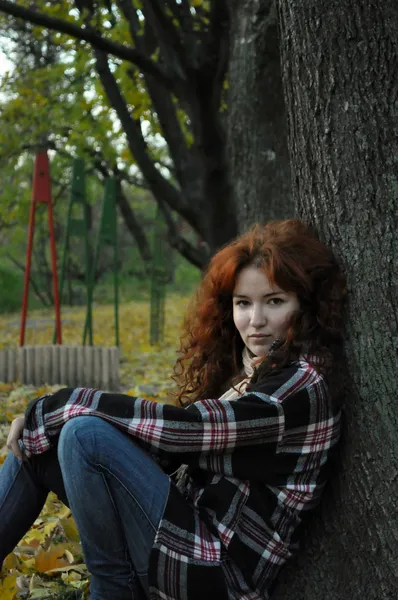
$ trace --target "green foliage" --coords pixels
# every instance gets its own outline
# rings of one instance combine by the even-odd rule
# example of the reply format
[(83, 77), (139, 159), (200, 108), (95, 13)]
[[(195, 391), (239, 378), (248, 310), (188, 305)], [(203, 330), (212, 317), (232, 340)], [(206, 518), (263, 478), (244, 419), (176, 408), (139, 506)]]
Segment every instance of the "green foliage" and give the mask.
[[(119, 276), (119, 294), (121, 302), (127, 302), (143, 300), (149, 301), (150, 295), (150, 279), (147, 273), (144, 272), (143, 265), (137, 250), (133, 249), (128, 261), (124, 264)], [(181, 256), (175, 252), (171, 252), (172, 260), (172, 267), (169, 280), (166, 286), (166, 295), (175, 294), (190, 295), (196, 288), (200, 280), (200, 271)], [(113, 273), (107, 273), (96, 286), (94, 294), (94, 300), (96, 304), (109, 304), (113, 302)]]
[[(129, 150), (125, 135), (110, 105), (95, 70), (95, 61), (89, 47), (63, 35), (26, 23), (22, 26), (6, 17), (0, 13), (0, 38), (12, 40), (5, 42), (4, 49), (14, 57), (15, 67), (1, 77), (0, 88), (2, 127), (0, 131), (0, 164), (5, 164), (2, 159), (20, 158), (26, 150), (32, 152), (43, 141), (72, 156), (81, 155), (91, 161), (98, 154), (110, 164), (118, 164), (119, 168), (131, 169), (135, 162)], [(166, 144), (159, 142), (160, 128), (140, 72), (129, 63), (110, 58), (110, 66), (121, 91), (135, 118), (145, 121), (145, 134), (150, 154), (159, 159), (165, 159), (167, 153)], [(131, 39), (127, 22), (115, 11), (118, 17), (115, 26), (111, 29), (107, 26), (108, 16), (105, 10), (98, 15), (103, 24), (103, 36), (131, 45)], [(55, 5), (49, 4), (42, 8), (43, 12), (71, 21), (76, 21), (76, 12), (71, 11), (71, 3), (64, 0)], [(0, 202), (0, 217), (3, 210)], [(154, 134), (157, 139), (152, 143)]]
[(200, 281), (201, 275), (200, 270), (191, 264), (181, 256), (176, 256), (176, 260), (177, 264), (175, 269), (174, 282), (171, 287), (173, 291), (185, 295), (191, 294), (197, 287)]
[[(0, 176), (0, 259), (5, 251), (23, 263), (26, 250), (26, 236), (31, 194), (33, 158), (35, 153), (43, 144), (49, 148), (58, 252), (60, 258), (63, 239), (73, 156), (81, 156), (86, 160), (88, 193), (93, 215), (91, 236), (93, 246), (102, 196), (102, 183), (99, 179), (98, 163), (107, 170), (116, 168), (130, 180), (142, 179), (129, 148), (125, 134), (96, 73), (94, 55), (89, 45), (75, 40), (66, 35), (17, 20), (0, 13), (0, 44), (14, 63), (12, 69), (0, 77)], [(158, 119), (145, 85), (145, 80), (140, 70), (131, 63), (110, 57), (110, 68), (134, 118), (141, 123), (149, 157), (162, 165), (170, 165), (171, 161)], [(119, 221), (123, 267), (121, 278), (125, 295), (130, 295), (131, 279), (138, 294), (146, 295), (146, 283), (142, 283), (148, 273), (127, 231)], [(105, 6), (95, 12), (96, 27), (104, 38), (134, 47), (128, 22), (113, 3), (114, 22)], [(133, 208), (146, 233), (150, 235), (156, 208), (148, 193), (131, 185), (126, 187)], [(70, 0), (44, 3), (39, 10), (52, 16), (82, 25), (84, 21)], [(186, 113), (187, 107), (174, 98), (179, 123), (189, 148), (195, 143), (190, 123)], [(210, 4), (203, 0), (192, 2), (192, 7), (200, 7), (200, 16), (193, 23), (200, 44), (201, 27), (206, 28), (206, 14)], [(35, 246), (47, 237), (46, 212), (40, 207), (38, 214)], [(133, 5), (137, 12), (137, 27), (144, 33), (145, 17), (139, 0), (134, 0)], [(82, 249), (74, 246), (72, 261), (78, 266), (82, 264)], [(43, 242), (40, 248), (45, 260), (49, 264), (48, 249)], [(191, 277), (182, 275), (179, 285), (185, 289)], [(109, 258), (105, 251), (100, 268), (106, 271)], [(82, 284), (76, 284), (78, 297), (82, 296)], [(107, 290), (106, 277), (98, 284)], [(134, 267), (128, 258), (134, 256)], [(158, 46), (155, 52), (162, 58)], [(177, 260), (176, 279), (179, 268)], [(172, 173), (163, 169), (162, 173)]]
[(23, 290), (23, 282), (21, 276), (6, 265), (0, 263), (0, 289), (2, 290), (0, 296), (0, 313), (15, 312), (20, 309)]
[[(0, 287), (1, 291), (0, 298), (0, 313), (8, 313), (20, 311), (22, 305), (23, 289), (23, 274), (5, 262), (0, 262)], [(38, 308), (43, 305), (31, 294), (29, 300), (29, 304), (30, 308)]]

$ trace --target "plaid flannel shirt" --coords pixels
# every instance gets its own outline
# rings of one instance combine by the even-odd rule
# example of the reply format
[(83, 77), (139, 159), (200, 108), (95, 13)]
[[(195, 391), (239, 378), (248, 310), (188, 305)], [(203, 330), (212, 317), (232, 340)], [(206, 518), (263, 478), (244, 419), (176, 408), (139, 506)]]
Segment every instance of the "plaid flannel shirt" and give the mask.
[(149, 575), (151, 600), (204, 600), (211, 597), (220, 600), (265, 600), (280, 568), (297, 548), (297, 531), (304, 513), (316, 506), (327, 478), (329, 454), (339, 439), (340, 411), (333, 407), (324, 379), (307, 362), (298, 361), (277, 372), (237, 399), (228, 401), (209, 399), (198, 401), (184, 409), (129, 396), (82, 388), (61, 390), (33, 401), (28, 408), (23, 440), (28, 455), (42, 453), (54, 445), (64, 423), (75, 416), (88, 415), (101, 417), (130, 435), (164, 464), (170, 459), (189, 466), (189, 485), (183, 494), (172, 483), (165, 511), (157, 532), (150, 560)]

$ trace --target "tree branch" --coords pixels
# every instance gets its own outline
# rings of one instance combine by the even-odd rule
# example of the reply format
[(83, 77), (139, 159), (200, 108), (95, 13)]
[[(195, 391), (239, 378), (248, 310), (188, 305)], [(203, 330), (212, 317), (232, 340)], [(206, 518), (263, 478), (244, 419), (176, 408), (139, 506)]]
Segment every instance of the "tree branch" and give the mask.
[[(194, 183), (199, 177), (197, 166), (191, 159), (191, 152), (187, 145), (186, 140), (177, 116), (176, 108), (171, 94), (163, 89), (153, 77), (147, 76), (145, 80), (148, 92), (152, 101), (153, 107), (155, 111), (174, 166), (172, 169), (174, 174), (182, 189), (195, 189)], [(184, 185), (189, 182), (188, 186)]]
[(213, 92), (213, 103), (217, 111), (220, 103), (222, 90), (228, 67), (229, 53), (229, 15), (226, 0), (213, 0), (211, 4), (210, 19), (207, 41), (203, 41), (203, 62), (201, 68), (202, 76), (212, 82)]
[(199, 219), (195, 210), (185, 202), (179, 190), (163, 177), (156, 167), (148, 154), (146, 144), (142, 134), (140, 122), (133, 119), (130, 113), (125, 100), (109, 67), (107, 56), (99, 50), (95, 50), (96, 66), (100, 79), (111, 105), (116, 112), (126, 135), (129, 147), (140, 169), (152, 192), (157, 200), (162, 199), (174, 210), (186, 219), (191, 226), (201, 233), (198, 223)]
[[(182, 38), (185, 49), (186, 55), (189, 59), (189, 66), (191, 70), (196, 70), (199, 65), (199, 59), (201, 43), (205, 35), (208, 23), (199, 17), (198, 7), (195, 8), (195, 13), (191, 13), (191, 7), (189, 2), (180, 2), (178, 3), (174, 0), (165, 0), (168, 8), (179, 23)], [(200, 23), (200, 27), (196, 26)]]
[[(122, 44), (104, 38), (93, 30), (87, 27), (83, 28), (62, 19), (50, 16), (32, 9), (23, 7), (15, 4), (7, 0), (0, 0), (0, 11), (13, 16), (46, 28), (67, 34), (76, 39), (89, 43), (92, 47), (137, 65), (142, 71), (152, 75), (167, 88), (174, 88), (175, 83), (174, 79), (170, 77), (162, 70), (160, 66), (135, 48), (130, 48)], [(180, 70), (177, 77), (184, 80), (185, 78), (184, 72)]]
[(187, 80), (187, 75), (186, 70), (188, 57), (183, 45), (180, 35), (172, 20), (166, 13), (164, 9), (164, 2), (159, 2), (159, 0), (142, 0), (143, 11), (145, 16), (150, 22), (151, 26), (155, 33), (159, 44), (163, 50), (164, 54), (167, 59), (166, 64), (172, 65), (173, 71), (179, 80)]
[[(140, 28), (140, 22), (137, 15), (136, 9), (131, 1), (132, 0), (116, 0), (118, 8), (121, 11), (129, 25), (130, 34), (137, 48), (139, 48), (140, 34), (139, 36)], [(142, 46), (139, 50), (142, 51)]]
[[(144, 73), (146, 87), (159, 121), (174, 166), (172, 170), (184, 194), (186, 204), (197, 207), (202, 204), (201, 174), (198, 168), (198, 161), (193, 152), (188, 146), (178, 118), (175, 104), (171, 92), (164, 89), (154, 77)], [(118, 0), (118, 6), (130, 27), (130, 33), (137, 48), (145, 54), (151, 55), (156, 47), (156, 37), (153, 33), (148, 17), (146, 21), (146, 36), (139, 35), (140, 25), (136, 12), (130, 0)], [(135, 74), (133, 70), (128, 74), (134, 80)], [(199, 230), (198, 224), (195, 228)]]
[[(176, 114), (176, 109), (172, 98), (172, 94), (164, 89), (154, 77), (145, 74), (145, 81), (148, 93), (150, 97), (169, 149), (170, 155), (174, 164), (174, 173), (178, 182), (182, 185), (181, 173), (186, 165), (186, 157), (189, 152), (187, 146), (186, 141)], [(151, 35), (145, 37), (138, 35), (140, 25), (135, 9), (130, 0), (118, 0), (118, 5), (130, 27), (130, 33), (137, 48), (144, 54), (151, 55), (155, 48), (155, 37)], [(134, 69), (128, 72), (133, 81), (135, 77)], [(189, 178), (193, 177), (191, 172)], [(147, 20), (147, 27), (150, 27)]]
[(197, 249), (178, 233), (176, 225), (168, 208), (164, 202), (158, 202), (160, 210), (161, 210), (165, 219), (168, 229), (168, 238), (170, 245), (174, 248), (192, 264), (202, 270), (208, 263), (210, 256), (206, 251)]
[(130, 205), (123, 190), (120, 180), (117, 179), (117, 191), (116, 200), (120, 211), (123, 216), (126, 226), (135, 240), (144, 263), (148, 263), (152, 261), (152, 254), (148, 240), (143, 229), (135, 215), (135, 214)]
[[(49, 300), (43, 296), (31, 273), (30, 282), (32, 286), (34, 292), (38, 299), (42, 302), (44, 306), (51, 306), (51, 302), (47, 301)], [(24, 273), (25, 271), (25, 265), (21, 263), (14, 257), (10, 254), (6, 252), (6, 257), (18, 268)]]
[[(115, 173), (117, 172), (120, 181), (140, 189), (148, 190), (149, 188), (147, 184), (140, 178), (134, 176), (125, 171), (118, 168), (119, 167), (115, 167), (111, 170)], [(90, 156), (94, 159), (94, 166), (91, 172), (101, 172), (103, 177), (110, 176), (104, 173), (109, 171), (110, 167), (100, 152), (93, 149), (88, 149), (87, 151)]]
[(191, 12), (191, 8), (187, 2), (182, 2), (178, 3), (174, 0), (171, 0), (171, 2), (167, 2), (168, 7), (171, 11), (174, 16), (178, 21), (180, 25), (182, 33), (186, 36), (190, 36), (194, 34), (193, 20), (193, 16)]

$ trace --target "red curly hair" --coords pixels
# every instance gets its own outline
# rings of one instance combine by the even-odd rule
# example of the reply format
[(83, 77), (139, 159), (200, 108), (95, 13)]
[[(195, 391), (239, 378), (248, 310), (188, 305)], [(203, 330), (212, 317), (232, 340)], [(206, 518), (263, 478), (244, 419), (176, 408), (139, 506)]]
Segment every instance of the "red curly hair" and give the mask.
[(300, 309), (291, 319), (286, 338), (281, 346), (269, 357), (265, 357), (258, 368), (252, 382), (267, 376), (272, 369), (280, 368), (304, 354), (317, 370), (328, 374), (333, 364), (333, 358), (343, 338), (343, 306), (346, 293), (345, 279), (331, 250), (323, 244), (305, 223), (295, 218), (284, 221), (272, 221), (265, 225), (256, 225), (250, 230), (222, 249), (212, 258), (184, 324), (179, 357), (174, 370), (174, 378), (178, 385), (177, 402), (183, 406), (201, 398), (215, 398), (220, 396), (241, 371), (243, 342), (233, 323), (232, 296), (238, 274), (247, 266), (254, 265), (264, 271), (271, 284), (278, 286), (285, 291), (296, 293), (300, 303)]

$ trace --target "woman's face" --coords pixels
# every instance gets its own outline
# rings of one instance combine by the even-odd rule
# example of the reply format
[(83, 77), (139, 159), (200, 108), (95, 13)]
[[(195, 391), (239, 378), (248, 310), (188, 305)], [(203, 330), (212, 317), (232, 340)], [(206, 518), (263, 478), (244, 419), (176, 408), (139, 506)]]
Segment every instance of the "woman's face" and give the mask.
[(299, 302), (296, 294), (285, 292), (279, 288), (271, 285), (265, 273), (255, 266), (247, 266), (238, 275), (233, 293), (233, 315), (234, 323), (248, 349), (255, 355), (261, 357), (267, 354), (273, 341), (285, 338), (292, 314), (299, 309)]

